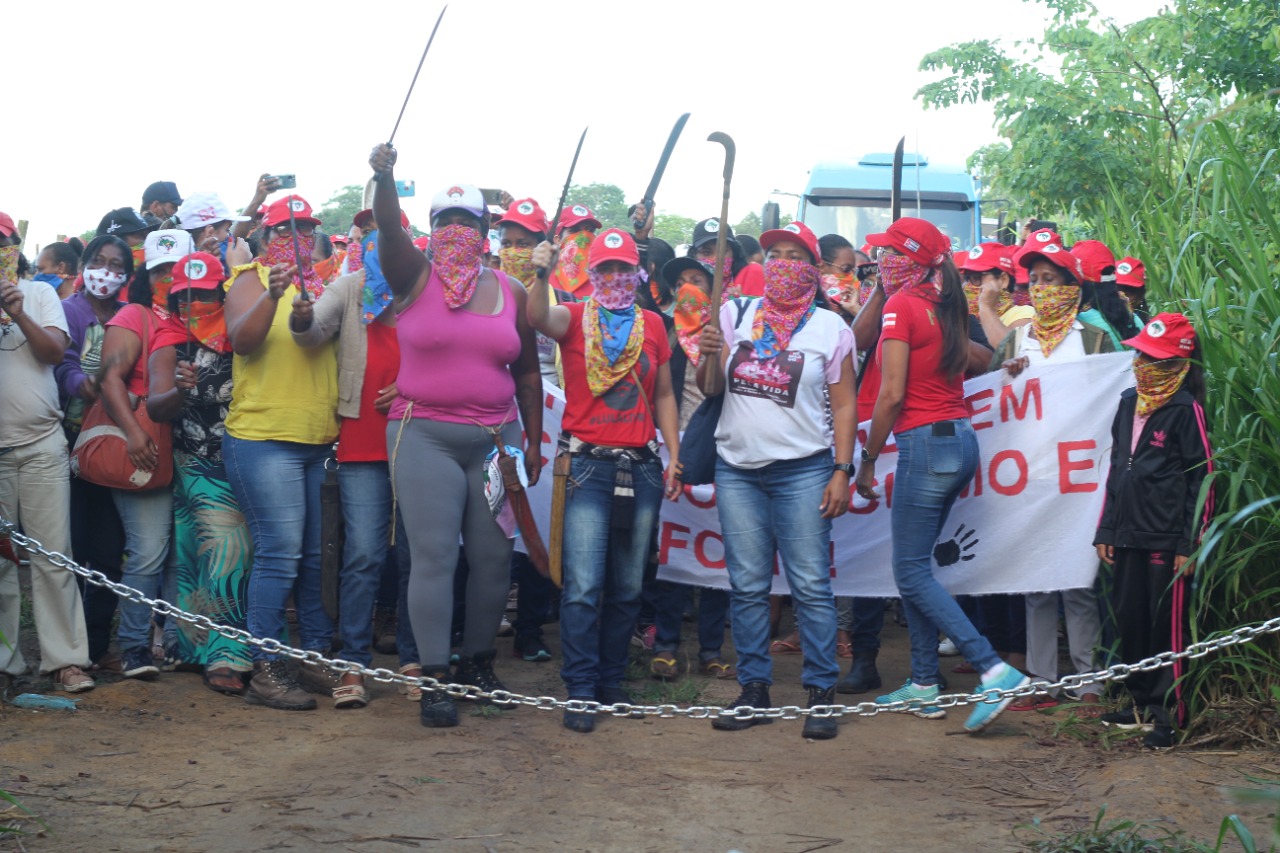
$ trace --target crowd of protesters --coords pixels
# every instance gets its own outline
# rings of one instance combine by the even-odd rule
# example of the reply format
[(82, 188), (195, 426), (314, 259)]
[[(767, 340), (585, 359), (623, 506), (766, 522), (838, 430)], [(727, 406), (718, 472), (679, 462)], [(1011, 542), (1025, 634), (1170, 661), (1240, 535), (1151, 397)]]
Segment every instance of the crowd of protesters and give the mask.
[[(1196, 502), (1209, 462), (1196, 334), (1181, 314), (1148, 314), (1142, 263), (1093, 240), (1067, 246), (1053, 223), (1032, 221), (1012, 245), (989, 241), (961, 252), (929, 221), (903, 217), (881, 234), (814, 235), (803, 223), (737, 238), (715, 217), (698, 222), (683, 253), (651, 235), (653, 212), (637, 204), (634, 230), (605, 229), (590, 209), (572, 200), (552, 221), (532, 197), (491, 208), (477, 187), (457, 183), (432, 199), (429, 237), (416, 239), (394, 191), (395, 150), (382, 144), (370, 156), (377, 191), (346, 234), (326, 234), (308, 202), (264, 175), (241, 214), (210, 192), (182, 196), (171, 181), (147, 186), (140, 207), (109, 211), (87, 246), (74, 239), (44, 247), (31, 266), (12, 216), (0, 212), (0, 513), (45, 545), (150, 596), (252, 634), (368, 667), (376, 651), (396, 653), (400, 672), (499, 691), (496, 636), (512, 631), (515, 657), (536, 664), (554, 658), (541, 627), (558, 617), (562, 677), (568, 699), (629, 702), (623, 682), (632, 645), (647, 646), (654, 677), (678, 678), (682, 618), (695, 596), (699, 673), (741, 683), (732, 706), (769, 707), (773, 654), (801, 653), (809, 708), (882, 688), (877, 659), (887, 602), (833, 597), (829, 568), (832, 521), (849, 510), (853, 493), (876, 497), (878, 456), (892, 435), (897, 446), (892, 567), (912, 647), (902, 686), (876, 697), (926, 719), (942, 718), (940, 654), (959, 652), (985, 693), (1057, 681), (1059, 608), (1074, 669), (1088, 672), (1109, 653), (1129, 661), (1178, 646), (1186, 632), (1185, 585), (1197, 539)], [(955, 599), (933, 578), (932, 546), (979, 461), (964, 399), (965, 378), (1128, 349), (1134, 350), (1136, 387), (1119, 401), (1105, 504), (1095, 543), (1105, 570), (1095, 588)], [(211, 690), (276, 710), (312, 710), (321, 694), (343, 709), (369, 703), (364, 677), (236, 642), (85, 583), (32, 553), (32, 597), (41, 668), (63, 692), (92, 690), (98, 673), (153, 679), (163, 670), (196, 669)], [(722, 406), (714, 433), (714, 482), (731, 592), (656, 580), (656, 530), (663, 500), (681, 494), (681, 432), (710, 401)], [(564, 462), (561, 590), (513, 545), (515, 525), (491, 498), (504, 457), (515, 457), (526, 485), (538, 482), (545, 457)], [(1149, 728), (1148, 746), (1169, 746), (1177, 720), (1176, 674), (1165, 670), (1129, 680), (1130, 699), (1103, 722)], [(11, 550), (0, 563), (0, 673), (20, 676), (18, 560)], [(964, 728), (980, 732), (1006, 709), (1045, 709), (1063, 700), (1048, 691), (974, 704)], [(458, 725), (457, 703), (444, 689), (403, 686), (427, 727)], [(770, 596), (775, 554), (784, 563), (797, 630), (779, 638), (778, 601)], [(564, 391), (562, 433), (543, 446), (543, 383)], [(323, 589), (325, 548), (341, 549), (335, 608)], [(1086, 683), (1071, 697), (1084, 714), (1101, 715), (1102, 687)], [(327, 487), (340, 498), (343, 544), (323, 520)], [(834, 718), (807, 716), (804, 737), (835, 738)], [(719, 730), (741, 730), (772, 719), (745, 715), (713, 720)], [(588, 733), (598, 716), (566, 709), (564, 727)], [(112, 440), (111, 475), (91, 448)], [(855, 460), (857, 423), (871, 424)], [(727, 621), (737, 662), (724, 650)]]

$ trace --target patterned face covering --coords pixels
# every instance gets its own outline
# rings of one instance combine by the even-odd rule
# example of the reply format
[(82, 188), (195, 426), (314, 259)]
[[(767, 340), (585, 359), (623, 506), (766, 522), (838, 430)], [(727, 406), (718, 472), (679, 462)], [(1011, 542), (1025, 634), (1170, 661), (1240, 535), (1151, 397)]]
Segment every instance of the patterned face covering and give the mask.
[(900, 290), (920, 282), (928, 276), (929, 268), (904, 255), (896, 255), (885, 251), (879, 261), (879, 280), (887, 297), (892, 296)]
[(786, 349), (793, 335), (801, 330), (816, 309), (815, 293), (820, 277), (817, 268), (806, 262), (773, 258), (765, 263), (764, 297), (753, 321), (752, 333), (757, 361), (771, 360)]
[(1043, 355), (1047, 357), (1064, 341), (1071, 331), (1077, 314), (1081, 295), (1080, 287), (1072, 285), (1032, 285), (1029, 290), (1035, 313), (1032, 324), (1035, 337), (1040, 343)]
[(145, 245), (141, 244), (131, 249), (131, 253), (133, 258), (135, 270), (143, 267), (145, 263)]
[(577, 291), (589, 278), (587, 267), (590, 244), (594, 241), (595, 234), (590, 231), (581, 231), (574, 234), (565, 236), (561, 244), (557, 269), (555, 273), (558, 288), (570, 293)]
[(446, 303), (450, 309), (457, 309), (468, 303), (474, 294), (481, 270), (484, 239), (479, 230), (465, 225), (454, 224), (433, 230), (430, 240), (429, 249), (433, 272), (443, 283)]
[(179, 298), (177, 315), (190, 329), (193, 337), (206, 347), (221, 354), (231, 353), (231, 348), (225, 316), (223, 303), (191, 300)]
[(1030, 306), (1032, 303), (1028, 289), (1021, 287), (1015, 287), (1011, 293), (1011, 301), (1013, 306)]
[[(723, 274), (723, 282), (727, 285), (733, 281), (732, 267), (733, 265), (733, 258), (731, 253), (727, 252), (722, 262)], [(714, 280), (715, 266), (715, 254), (707, 257), (697, 259), (700, 264), (707, 270), (708, 276)]]
[(593, 290), (593, 298), (601, 306), (611, 311), (620, 311), (631, 308), (635, 301), (637, 289), (641, 282), (640, 271), (603, 273), (591, 269), (588, 274)]
[(1183, 358), (1171, 358), (1153, 362), (1140, 354), (1136, 359), (1133, 367), (1138, 395), (1137, 414), (1141, 417), (1147, 417), (1164, 405), (1181, 387), (1189, 370), (1190, 360)]
[(361, 322), (366, 325), (373, 322), (385, 310), (392, 300), (393, 294), (382, 270), (378, 248), (378, 239), (379, 231), (374, 231), (360, 241), (366, 261), (364, 268), (365, 275), (361, 293)]
[(18, 278), (17, 272), (19, 261), (20, 251), (18, 246), (5, 246), (0, 248), (0, 283), (17, 284)]
[(164, 311), (168, 311), (168, 296), (173, 284), (172, 264), (168, 264), (163, 274), (151, 274), (152, 307)]
[(676, 293), (673, 316), (679, 344), (691, 363), (696, 366), (699, 360), (699, 343), (702, 330), (711, 318), (711, 296), (697, 285), (690, 282), (681, 285)]
[(532, 261), (533, 248), (506, 247), (499, 250), (502, 271), (524, 284), (526, 288), (531, 287), (536, 277), (536, 269)]
[[(982, 288), (982, 282), (970, 282), (966, 280), (962, 286), (968, 303), (968, 308), (970, 315), (977, 317), (979, 313), (980, 296)], [(996, 309), (998, 314), (1003, 314), (1013, 303), (1007, 290), (1002, 288), (999, 293)]]
[(356, 272), (363, 268), (364, 264), (363, 257), (362, 240), (353, 240), (350, 245), (348, 250), (346, 259), (348, 272)]
[[(305, 236), (298, 234), (297, 238), (298, 244), (298, 253), (301, 257), (302, 267), (293, 278), (292, 284), (297, 287), (300, 281), (312, 299), (318, 299), (323, 292), (324, 286), (312, 263), (312, 255), (315, 239), (314, 235)], [(273, 236), (266, 246), (265, 261), (269, 266), (282, 265), (295, 265), (297, 258), (294, 251), (293, 236)]]
[(126, 276), (122, 273), (113, 273), (106, 268), (86, 268), (83, 274), (85, 288), (91, 295), (100, 300), (114, 299), (126, 282)]
[(583, 313), (583, 327), (588, 385), (592, 395), (598, 397), (607, 391), (630, 372), (639, 359), (644, 339), (644, 318), (642, 309), (634, 306), (615, 312), (602, 307), (593, 296), (586, 301)]

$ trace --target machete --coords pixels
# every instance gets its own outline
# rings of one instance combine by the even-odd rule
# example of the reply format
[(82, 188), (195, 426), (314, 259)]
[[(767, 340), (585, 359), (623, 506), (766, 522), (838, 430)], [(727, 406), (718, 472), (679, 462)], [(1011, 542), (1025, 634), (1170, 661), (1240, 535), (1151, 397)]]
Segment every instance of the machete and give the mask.
[[(646, 219), (654, 213), (654, 198), (674, 148), (691, 113), (685, 113), (678, 118), (671, 131), (649, 184), (641, 201), (646, 211)], [(632, 219), (636, 230), (643, 228), (645, 222)]]

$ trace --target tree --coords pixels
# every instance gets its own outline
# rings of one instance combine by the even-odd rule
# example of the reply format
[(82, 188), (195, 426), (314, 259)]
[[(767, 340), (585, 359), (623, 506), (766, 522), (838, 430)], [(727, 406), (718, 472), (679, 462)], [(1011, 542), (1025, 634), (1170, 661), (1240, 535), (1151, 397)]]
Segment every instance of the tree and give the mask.
[(335, 192), (316, 215), (322, 220), (322, 228), (329, 234), (346, 234), (351, 228), (355, 214), (364, 209), (363, 201), (364, 187), (359, 185), (348, 185)]
[(761, 218), (757, 212), (751, 211), (738, 223), (732, 226), (733, 232), (735, 236), (746, 235), (758, 238), (762, 231), (762, 222)]
[(916, 95), (927, 107), (943, 108), (957, 103), (992, 103), (1002, 143), (985, 147), (971, 156), (970, 167), (983, 176), (987, 195), (1005, 195), (1027, 214), (1059, 214), (1073, 208), (1086, 218), (1099, 216), (1102, 200), (1113, 188), (1140, 198), (1152, 167), (1177, 168), (1194, 134), (1206, 119), (1221, 113), (1262, 143), (1280, 131), (1273, 89), (1273, 57), (1280, 40), (1280, 13), (1274, 3), (1238, 3), (1233, 0), (1178, 0), (1157, 15), (1123, 27), (1101, 17), (1089, 0), (1039, 0), (1054, 13), (1043, 37), (1006, 46), (986, 39), (942, 48), (923, 57), (921, 70), (945, 72), (946, 76), (921, 88)]
[(698, 221), (692, 218), (675, 214), (660, 213), (655, 216), (653, 236), (665, 241), (673, 247), (689, 242), (692, 238), (693, 231)]
[[(602, 224), (603, 228), (619, 228), (630, 232), (633, 226), (628, 215), (628, 204), (623, 190), (614, 184), (593, 183), (586, 185), (572, 185), (568, 194), (566, 203), (570, 205), (579, 204), (590, 208)], [(557, 211), (548, 209), (546, 214), (553, 219)]]

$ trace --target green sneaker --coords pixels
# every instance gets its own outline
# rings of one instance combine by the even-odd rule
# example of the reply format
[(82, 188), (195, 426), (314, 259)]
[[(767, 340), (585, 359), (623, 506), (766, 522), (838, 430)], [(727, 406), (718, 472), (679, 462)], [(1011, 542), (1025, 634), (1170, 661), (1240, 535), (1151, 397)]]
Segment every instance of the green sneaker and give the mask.
[(938, 686), (934, 685), (924, 688), (917, 687), (908, 679), (901, 688), (889, 694), (880, 696), (875, 699), (877, 704), (890, 704), (900, 702), (910, 702), (912, 706), (908, 712), (925, 719), (941, 719), (947, 715), (945, 710), (932, 703), (937, 700), (940, 692)]

